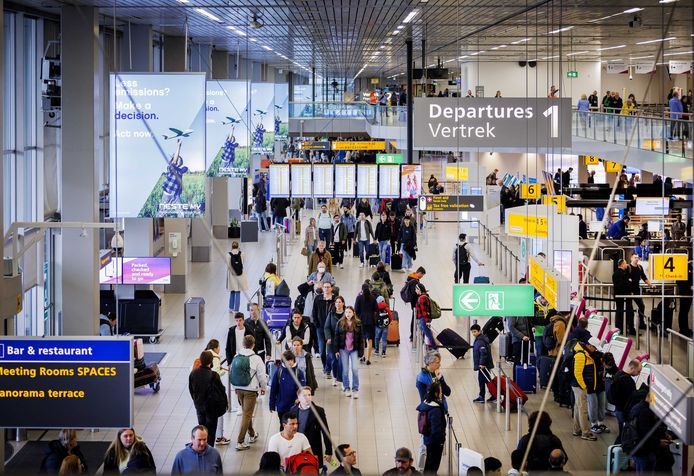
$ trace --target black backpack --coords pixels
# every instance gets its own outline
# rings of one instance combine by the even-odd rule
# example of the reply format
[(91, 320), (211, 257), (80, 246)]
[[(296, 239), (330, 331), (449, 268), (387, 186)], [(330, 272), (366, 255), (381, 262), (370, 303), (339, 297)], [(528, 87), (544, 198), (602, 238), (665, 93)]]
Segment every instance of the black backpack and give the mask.
[(464, 243), (460, 245), (458, 245), (457, 252), (457, 262), (460, 266), (460, 264), (464, 264), (469, 262), (469, 253), (467, 249), (466, 248), (466, 244)]
[(574, 349), (580, 340), (576, 339), (570, 339), (564, 348), (563, 355), (561, 363), (560, 371), (571, 374), (573, 371), (573, 362), (576, 351)]
[(543, 346), (549, 350), (555, 349), (557, 342), (555, 337), (553, 328), (555, 321), (551, 321), (548, 325), (544, 327), (542, 339)]
[(639, 443), (641, 439), (639, 435), (637, 423), (638, 423), (638, 417), (634, 417), (627, 420), (624, 424), (622, 431), (621, 439), (622, 449), (627, 454), (632, 452), (636, 447)]
[(413, 289), (415, 284), (416, 286), (417, 281), (416, 279), (412, 279), (405, 282), (400, 292), (400, 295), (403, 301), (407, 303), (411, 303), (413, 298)]
[(237, 276), (241, 276), (243, 272), (243, 266), (241, 258), (241, 253), (233, 254), (231, 252), (229, 253), (230, 259), (230, 265), (234, 272)]

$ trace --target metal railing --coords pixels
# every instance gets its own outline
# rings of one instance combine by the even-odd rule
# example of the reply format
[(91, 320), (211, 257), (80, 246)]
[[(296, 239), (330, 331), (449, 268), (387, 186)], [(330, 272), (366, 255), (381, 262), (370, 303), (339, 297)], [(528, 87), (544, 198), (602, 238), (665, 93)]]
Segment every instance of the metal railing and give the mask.
[(675, 331), (669, 328), (666, 331), (668, 335), (669, 351), (669, 365), (674, 367), (673, 352), (673, 336), (685, 342), (686, 346), (687, 358), (685, 359), (686, 365), (686, 371), (682, 374), (687, 376), (690, 380), (694, 381), (694, 341), (692, 338)]
[(607, 142), (626, 146), (631, 138), (632, 128), (635, 127), (633, 147), (637, 149), (648, 150), (688, 158), (694, 157), (692, 149), (692, 134), (694, 130), (691, 118), (686, 120), (660, 117), (638, 116), (573, 110), (572, 115), (572, 131), (573, 135), (598, 141)]
[(496, 235), (487, 226), (480, 222), (478, 228), (480, 237), (480, 241), (482, 248), (489, 258), (493, 259), (493, 265), (497, 267), (511, 283), (517, 283), (523, 271), (520, 268), (520, 257), (513, 251)]

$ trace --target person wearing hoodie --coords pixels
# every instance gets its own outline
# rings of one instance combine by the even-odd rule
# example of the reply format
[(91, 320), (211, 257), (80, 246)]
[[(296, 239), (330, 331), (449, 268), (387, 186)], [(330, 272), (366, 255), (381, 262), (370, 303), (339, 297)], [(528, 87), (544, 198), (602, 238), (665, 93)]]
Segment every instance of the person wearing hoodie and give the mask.
[(315, 390), (318, 388), (318, 384), (315, 375), (312, 359), (312, 355), (304, 350), (303, 349), (303, 342), (302, 338), (297, 336), (291, 340), (292, 350), (295, 356), (297, 364), (297, 368), (304, 373), (307, 387), (311, 389), (312, 394), (315, 394)]
[(531, 434), (535, 425), (539, 421), (537, 431), (532, 442), (531, 450), (528, 457), (526, 470), (531, 471), (550, 471), (549, 460), (550, 453), (555, 449), (560, 449), (564, 451), (563, 445), (560, 439), (551, 431), (552, 419), (548, 413), (535, 411), (528, 417), (528, 433), (523, 436), (518, 442), (517, 451), (521, 451), (524, 455), (531, 440)]
[(269, 403), (269, 408), (271, 412), (276, 411), (280, 422), (280, 432), (282, 428), (282, 417), (294, 404), (296, 397), (296, 393), (299, 387), (296, 383), (298, 379), (300, 386), (306, 386), (305, 374), (296, 366), (296, 359), (292, 351), (287, 350), (282, 354), (283, 360), (282, 364), (274, 374), (272, 379)]
[(571, 379), (571, 385), (574, 395), (575, 402), (573, 424), (573, 436), (580, 436), (582, 440), (596, 441), (597, 437), (591, 430), (588, 415), (588, 393), (595, 393), (597, 386), (597, 370), (592, 356), (596, 350), (592, 345), (579, 341), (574, 345), (573, 368), (573, 373)]
[(325, 321), (324, 328), (324, 334), (326, 341), (326, 358), (329, 363), (330, 372), (332, 373), (332, 386), (335, 387), (338, 383), (342, 383), (342, 367), (341, 360), (334, 355), (339, 352), (336, 349), (334, 342), (337, 324), (344, 315), (345, 305), (345, 299), (341, 296), (336, 296), (333, 307), (330, 311)]
[(401, 247), (401, 252), (403, 256), (403, 269), (405, 272), (409, 272), (413, 265), (413, 260), (416, 259), (417, 244), (416, 231), (416, 226), (413, 224), (410, 216), (406, 215), (404, 218), (399, 230), (398, 241)]
[(543, 345), (547, 351), (548, 355), (552, 357), (556, 357), (562, 353), (562, 341), (567, 328), (567, 318), (559, 313), (550, 318), (550, 322), (548, 326), (551, 327), (551, 336), (551, 340), (546, 334), (548, 333), (543, 334)]
[(255, 353), (255, 347), (256, 339), (251, 335), (243, 337), (243, 348), (235, 358), (248, 358), (248, 368), (250, 375), (250, 380), (247, 385), (239, 385), (235, 387), (235, 391), (237, 399), (241, 408), (242, 418), (240, 422), (236, 448), (237, 451), (248, 449), (249, 445), (245, 443), (246, 434), (248, 434), (250, 444), (254, 443), (258, 438), (258, 433), (253, 427), (253, 416), (258, 397), (260, 395), (265, 395), (267, 388), (267, 380), (266, 367), (265, 363), (261, 357)]
[(221, 457), (218, 451), (213, 447), (208, 444), (208, 429), (203, 425), (196, 425), (191, 432), (191, 443), (186, 444), (185, 448), (179, 451), (176, 455), (171, 471), (171, 475), (188, 474), (194, 475), (211, 474), (223, 474), (223, 469)]
[(86, 473), (88, 471), (86, 460), (82, 453), (78, 443), (76, 431), (71, 429), (64, 429), (59, 432), (57, 440), (50, 441), (48, 445), (48, 450), (41, 463), (39, 472), (46, 473), (58, 474), (63, 460), (70, 455), (74, 455), (78, 457)]
[[(228, 369), (221, 366), (221, 350), (219, 341), (216, 339), (211, 339), (208, 343), (205, 350), (211, 353), (213, 357), (212, 370), (219, 375), (220, 379), (227, 374)], [(226, 445), (230, 443), (230, 440), (224, 437), (224, 414), (218, 418), (216, 434), (215, 445)]]
[[(141, 437), (136, 435), (134, 428), (126, 428), (118, 431), (116, 437), (107, 450), (104, 458), (103, 469), (103, 474), (119, 474), (123, 473), (131, 458), (131, 453), (135, 444), (140, 443), (143, 445), (147, 452), (149, 452)], [(152, 458), (150, 453), (148, 458)]]
[[(494, 368), (490, 344), (488, 337), (482, 333), (481, 328), (478, 324), (474, 324), (470, 327), (472, 335), (475, 339), (473, 346), (473, 370), (478, 371), (479, 396), (472, 401), (476, 403), (485, 403), (486, 385), (492, 378), (490, 370)], [(491, 395), (489, 401), (495, 401), (495, 397)]]
[(443, 404), (443, 391), (440, 383), (434, 381), (427, 389), (424, 401), (419, 404), (416, 408), (418, 412), (426, 414), (426, 427), (421, 429), (424, 444), (426, 447), (426, 459), (423, 474), (436, 474), (439, 468), (441, 462), (446, 436), (446, 411)]
[(382, 278), (382, 275), (376, 271), (372, 275), (369, 285), (372, 295), (376, 297), (383, 297), (386, 302), (390, 302), (391, 292), (388, 286)]
[(248, 288), (246, 276), (243, 272), (243, 263), (238, 241), (233, 241), (231, 249), (229, 253), (229, 267), (227, 270), (227, 289), (230, 293), (229, 304), (229, 311), (239, 312), (241, 292), (245, 292)]
[(376, 298), (377, 309), (376, 313), (375, 330), (375, 337), (374, 346), (375, 354), (378, 355), (380, 350), (381, 357), (385, 359), (386, 355), (387, 341), (389, 326), (393, 319), (392, 312), (388, 306), (386, 299), (381, 295)]
[(387, 215), (384, 211), (379, 218), (381, 218), (376, 227), (375, 234), (375, 238), (378, 242), (379, 246), (380, 261), (385, 263), (387, 260), (388, 248), (390, 245), (391, 233), (390, 227), (387, 221)]
[(346, 233), (346, 238), (345, 251), (351, 252), (354, 240), (356, 222), (356, 218), (350, 211), (350, 207), (343, 207), (343, 213), (341, 216), (341, 222), (345, 225)]

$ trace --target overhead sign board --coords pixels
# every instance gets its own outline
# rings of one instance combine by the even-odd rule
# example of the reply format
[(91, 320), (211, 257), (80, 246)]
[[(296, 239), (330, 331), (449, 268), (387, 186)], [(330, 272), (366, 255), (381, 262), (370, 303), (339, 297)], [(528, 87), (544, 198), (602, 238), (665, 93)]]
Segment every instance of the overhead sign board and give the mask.
[(385, 150), (386, 145), (385, 141), (333, 141), (332, 146), (333, 150), (358, 151), (380, 151)]
[(521, 195), (520, 193), (522, 199), (539, 199), (541, 195), (541, 186), (538, 184), (527, 183), (523, 183), (521, 186)]
[(469, 180), (469, 168), (455, 164), (456, 165), (445, 165), (445, 171), (446, 179), (448, 180), (465, 181)]
[(547, 195), (542, 197), (543, 201), (543, 204), (553, 204), (557, 206), (558, 213), (565, 213), (567, 209), (566, 200), (566, 195)]
[(586, 166), (591, 165), (598, 165), (600, 161), (599, 157), (593, 156), (583, 156), (584, 158), (585, 164)]
[(513, 213), (507, 212), (506, 223), (506, 232), (511, 235), (533, 238), (548, 238), (548, 218), (543, 216), (529, 215), (522, 213)]
[(462, 195), (458, 196), (452, 195), (424, 195), (419, 197), (420, 210), (425, 211), (455, 211), (480, 212), (484, 211), (484, 197), (480, 195)]
[(650, 279), (654, 281), (662, 281), (685, 280), (688, 278), (688, 254), (649, 254), (649, 269)]
[(571, 282), (555, 270), (548, 267), (545, 261), (542, 257), (528, 257), (528, 263), (529, 267), (528, 280), (529, 284), (537, 290), (548, 302), (551, 307), (560, 312), (566, 312), (570, 310), (570, 300)]
[(131, 337), (104, 337), (96, 338), (60, 337), (41, 338), (25, 337), (1, 337), (0, 344), (0, 426), (22, 428), (127, 428), (133, 425), (133, 343)]
[(609, 173), (617, 173), (621, 172), (622, 168), (622, 165), (618, 163), (609, 161), (605, 161), (605, 171)]
[(578, 71), (567, 71), (567, 78), (578, 78)]
[(571, 146), (571, 100), (567, 98), (557, 99), (538, 98), (414, 98), (414, 147), (536, 147)]
[(657, 365), (651, 364), (650, 381), (650, 407), (655, 414), (662, 419), (663, 423), (681, 439), (686, 446), (694, 444), (694, 405), (694, 389), (691, 382), (669, 365)]
[(403, 163), (403, 154), (377, 154), (376, 159), (376, 164), (390, 164), (388, 165), (398, 164), (398, 165)]
[(453, 290), (453, 315), (458, 317), (466, 316), (534, 316), (534, 291), (531, 285), (489, 285), (475, 284), (473, 285), (454, 285)]
[(330, 150), (330, 141), (305, 141), (300, 144), (300, 149), (305, 150), (312, 150), (325, 151)]

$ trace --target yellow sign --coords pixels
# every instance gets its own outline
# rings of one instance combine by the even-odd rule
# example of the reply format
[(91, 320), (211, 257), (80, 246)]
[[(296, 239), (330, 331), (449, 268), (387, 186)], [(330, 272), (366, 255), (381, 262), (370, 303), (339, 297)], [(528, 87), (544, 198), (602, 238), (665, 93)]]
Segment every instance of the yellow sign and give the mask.
[(449, 180), (456, 180), (465, 181), (469, 180), (469, 171), (468, 167), (459, 167), (456, 165), (446, 165), (445, 169), (446, 179)]
[(654, 281), (686, 280), (688, 276), (688, 258), (687, 254), (649, 254), (649, 267), (650, 279)]
[(333, 150), (361, 150), (380, 151), (385, 150), (386, 145), (385, 141), (333, 141), (332, 146)]
[(618, 163), (609, 161), (605, 161), (605, 171), (609, 173), (617, 173), (621, 172), (622, 168), (622, 165)]
[(541, 184), (527, 184), (523, 183), (525, 184), (521, 184), (521, 199), (539, 199), (541, 195)]
[(556, 279), (548, 273), (545, 273), (545, 291), (543, 295), (550, 305), (551, 307), (556, 309), (557, 305), (557, 290), (558, 288)]
[(509, 226), (508, 231), (511, 235), (528, 237), (533, 238), (548, 238), (548, 220), (546, 217), (538, 216), (532, 216), (521, 214), (509, 214), (508, 219)]
[(591, 165), (598, 165), (600, 161), (600, 160), (598, 157), (594, 156), (584, 156), (585, 164), (586, 166)]
[(16, 314), (18, 314), (22, 311), (23, 307), (22, 296), (21, 294), (17, 294), (16, 297)]
[(541, 265), (535, 261), (532, 257), (528, 257), (529, 265), (529, 282), (538, 292), (542, 293), (544, 290), (544, 271)]
[(553, 204), (557, 206), (558, 213), (565, 213), (567, 208), (566, 203), (566, 195), (553, 195), (547, 196), (547, 195), (542, 197), (543, 199), (543, 204), (548, 205)]
[(656, 151), (661, 149), (661, 140), (657, 139), (643, 139), (642, 142), (642, 149), (651, 150), (656, 150)]
[(558, 310), (558, 299), (559, 285), (556, 278), (546, 271), (541, 263), (537, 262), (533, 257), (528, 257), (529, 267), (529, 276), (528, 283), (532, 285), (548, 302), (551, 307)]
[(379, 84), (379, 78), (371, 78), (370, 81), (371, 84)]

